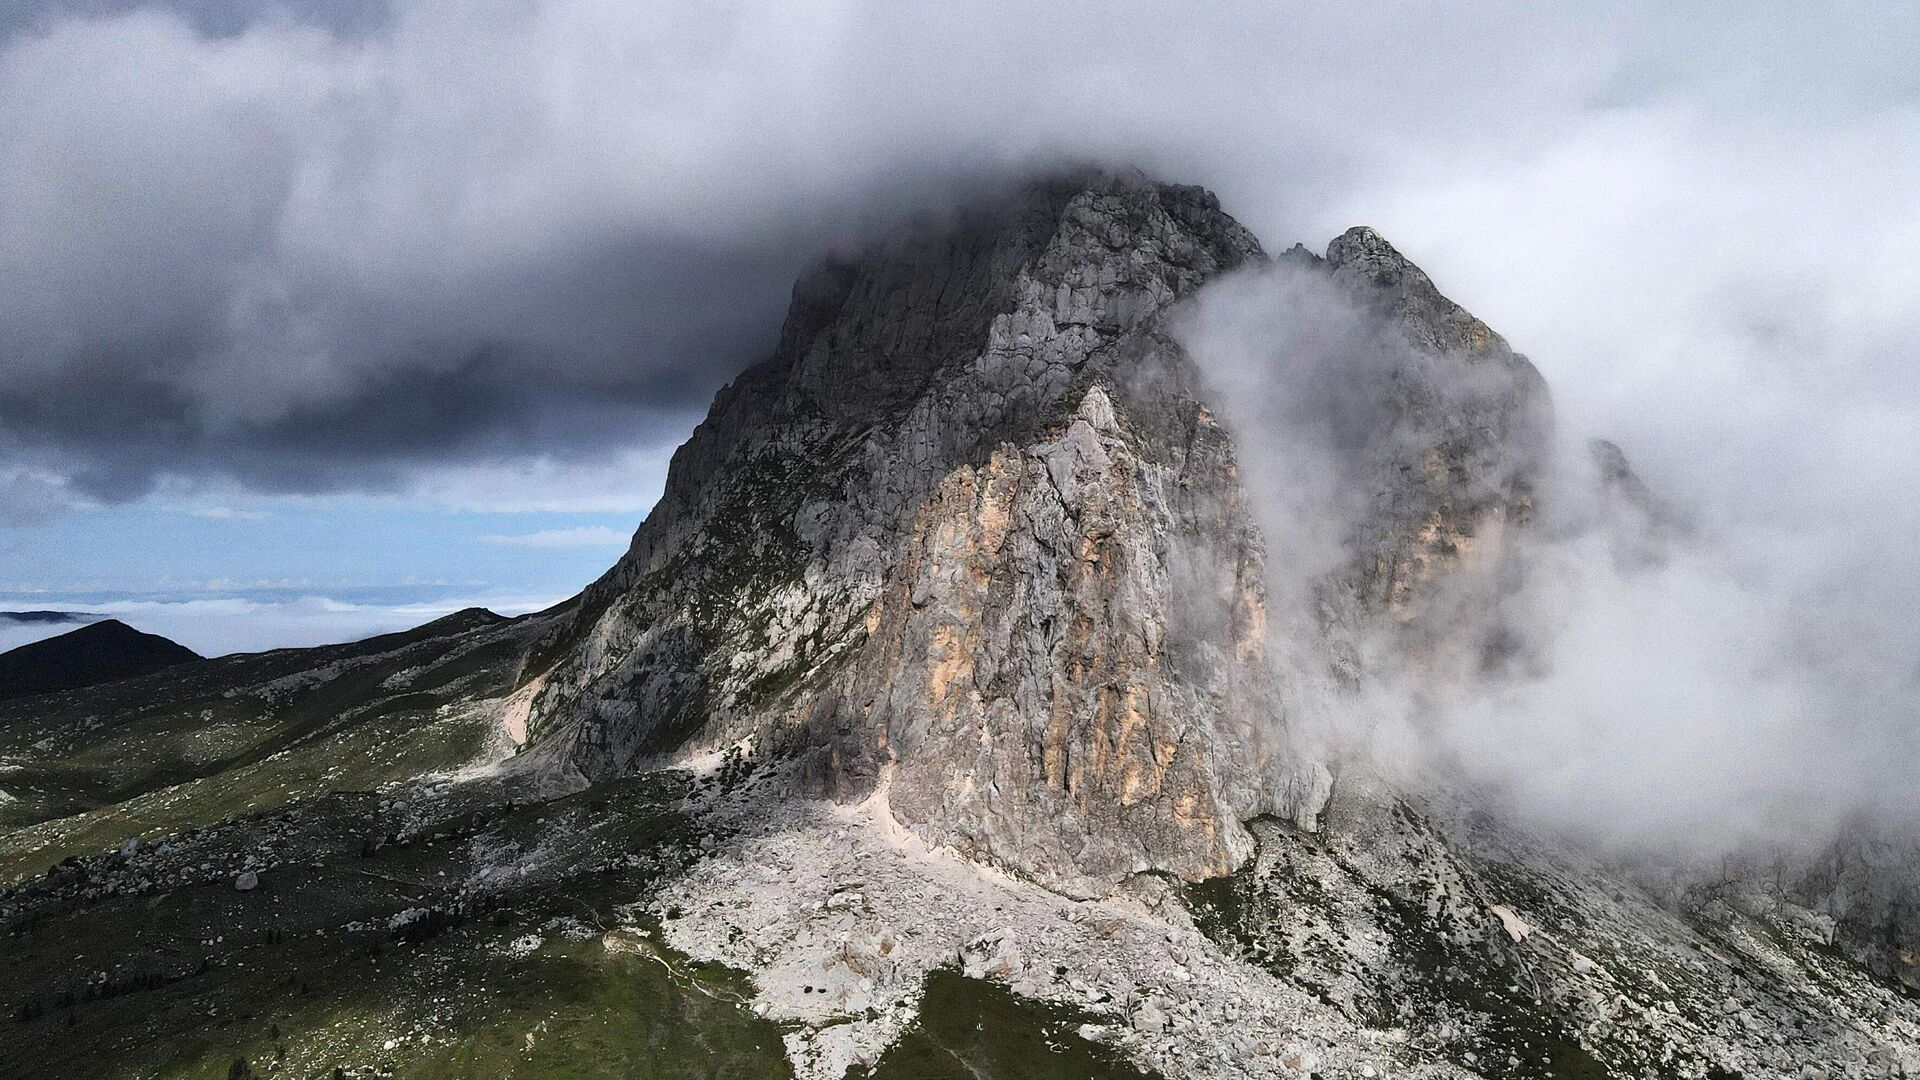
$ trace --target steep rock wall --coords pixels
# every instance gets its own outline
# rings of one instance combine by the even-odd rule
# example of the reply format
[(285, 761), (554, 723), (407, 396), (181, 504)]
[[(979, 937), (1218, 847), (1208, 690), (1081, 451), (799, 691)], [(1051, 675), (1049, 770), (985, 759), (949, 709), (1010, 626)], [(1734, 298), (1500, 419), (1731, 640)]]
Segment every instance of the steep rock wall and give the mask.
[(587, 592), (540, 656), (552, 661), (533, 726), (590, 776), (612, 775), (744, 739), (806, 757), (811, 782), (838, 799), (860, 798), (884, 786), (895, 816), (926, 836), (1072, 891), (1095, 891), (1149, 868), (1193, 877), (1228, 870), (1249, 850), (1242, 820), (1278, 807), (1284, 791), (1280, 708), (1265, 658), (1262, 561), (1223, 431), (1196, 399), (1189, 361), (1160, 329), (1171, 306), (1218, 273), (1261, 256), (1258, 244), (1202, 191), (1104, 175), (1072, 177), (973, 213), (953, 229), (824, 268), (801, 283), (775, 356), (736, 380), (674, 462), (666, 493), (624, 560)]
[[(925, 837), (1071, 892), (1101, 892), (1129, 875), (1154, 869), (1193, 879), (1231, 870), (1251, 851), (1245, 821), (1270, 812), (1311, 827), (1332, 777), (1289, 745), (1283, 677), (1271, 660), (1265, 548), (1249, 511), (1230, 440), (1207, 406), (1199, 372), (1168, 330), (1181, 301), (1218, 275), (1266, 260), (1257, 242), (1205, 192), (1124, 175), (1082, 173), (970, 211), (949, 227), (821, 268), (799, 284), (775, 355), (735, 380), (673, 462), (665, 494), (618, 565), (584, 593), (529, 664), (546, 679), (531, 713), (537, 743), (599, 779), (739, 742), (802, 758), (813, 789), (846, 801), (883, 793), (895, 818)], [(1396, 357), (1382, 419), (1393, 431), (1363, 465), (1374, 508), (1353, 537), (1354, 563), (1326, 585), (1332, 664), (1384, 614), (1413, 628), (1430, 585), (1486, 535), (1524, 517), (1546, 397), (1533, 368), (1370, 230), (1352, 230), (1312, 263), (1392, 331)], [(1470, 401), (1451, 391), (1449, 364), (1476, 370)]]

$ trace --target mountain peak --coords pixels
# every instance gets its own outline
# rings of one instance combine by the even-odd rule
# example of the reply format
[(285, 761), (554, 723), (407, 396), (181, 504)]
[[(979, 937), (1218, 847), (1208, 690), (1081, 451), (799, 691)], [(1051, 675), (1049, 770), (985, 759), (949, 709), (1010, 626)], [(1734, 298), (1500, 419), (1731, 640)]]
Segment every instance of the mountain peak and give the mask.
[[(1000, 191), (857, 252), (830, 256), (800, 278), (773, 354), (722, 388), (705, 420), (674, 456), (662, 499), (637, 533), (629, 557), (587, 592), (587, 610), (653, 567), (675, 524), (695, 517), (714, 479), (770, 448), (783, 454), (846, 434), (850, 428), (916, 425), (910, 435), (942, 459), (972, 455), (999, 436), (1056, 405), (1100, 347), (1149, 321), (1220, 273), (1264, 256), (1256, 237), (1220, 209), (1218, 198), (1203, 188), (1155, 182), (1137, 170), (1079, 167)], [(907, 455), (910, 474), (925, 460), (917, 451)]]
[(1362, 257), (1371, 257), (1382, 261), (1405, 265), (1405, 259), (1378, 231), (1369, 226), (1357, 225), (1349, 228), (1329, 242), (1325, 258), (1338, 266)]
[[(1228, 868), (1247, 851), (1242, 821), (1281, 804), (1265, 765), (1278, 716), (1260, 657), (1263, 595), (1256, 535), (1239, 504), (1225, 435), (1195, 397), (1199, 379), (1165, 324), (1178, 303), (1227, 270), (1264, 257), (1258, 241), (1201, 188), (1154, 182), (1134, 172), (1075, 171), (966, 208), (947, 221), (826, 264), (802, 281), (775, 353), (730, 384), (672, 464), (665, 493), (618, 566), (588, 590), (573, 620), (538, 655), (555, 659), (532, 715), (537, 740), (596, 778), (747, 740), (801, 757), (812, 785), (843, 800), (887, 790), (893, 815), (909, 828), (1073, 891), (1099, 892), (1140, 869), (1196, 876)], [(1186, 625), (1231, 627), (1228, 657), (1190, 655), (1168, 637)], [(1205, 685), (1246, 687), (1232, 702), (1210, 702)]]
[(1514, 365), (1517, 356), (1499, 334), (1441, 293), (1429, 276), (1371, 227), (1356, 225), (1332, 240), (1327, 248), (1326, 261), (1336, 278), (1355, 284), (1357, 294), (1366, 298), (1400, 327), (1418, 348), (1493, 358), (1500, 363)]
[(145, 633), (111, 617), (54, 637), (43, 639), (0, 654), (0, 699), (75, 689), (144, 674), (201, 658), (198, 654), (163, 637)]
[(1149, 317), (1165, 302), (1189, 291), (1198, 280), (1261, 255), (1257, 239), (1219, 208), (1218, 199), (1203, 188), (1159, 183), (1134, 170), (1076, 169), (980, 200), (944, 221), (927, 223), (862, 252), (827, 259), (798, 283), (775, 356), (750, 375), (780, 373), (798, 404), (847, 418), (877, 417), (920, 395), (938, 375), (986, 350), (998, 320), (1051, 299), (1056, 323), (1118, 331)]
[[(1231, 869), (1250, 849), (1245, 821), (1272, 813), (1311, 827), (1327, 797), (1327, 771), (1288, 748), (1286, 711), (1267, 656), (1264, 546), (1248, 511), (1229, 437), (1203, 402), (1203, 379), (1169, 325), (1181, 302), (1227, 271), (1267, 260), (1260, 243), (1203, 188), (1161, 183), (1134, 172), (1074, 171), (1045, 179), (859, 253), (831, 258), (802, 279), (774, 353), (731, 383), (672, 462), (665, 492), (624, 557), (535, 651), (529, 670), (545, 677), (529, 716), (535, 748), (597, 778), (639, 771), (741, 742), (801, 760), (808, 784), (843, 801), (885, 793), (891, 815), (912, 831), (1072, 893), (1100, 894), (1142, 870), (1194, 878)], [(1421, 348), (1471, 348), (1532, 371), (1369, 229), (1337, 239), (1322, 269), (1349, 279)], [(1412, 492), (1377, 532), (1400, 598), (1419, 567), (1445, 560), (1444, 543), (1408, 539), (1437, 508), (1461, 531), (1506, 507), (1507, 476)], [(1436, 447), (1464, 473), (1498, 457), (1519, 392), (1494, 402), (1462, 446)]]

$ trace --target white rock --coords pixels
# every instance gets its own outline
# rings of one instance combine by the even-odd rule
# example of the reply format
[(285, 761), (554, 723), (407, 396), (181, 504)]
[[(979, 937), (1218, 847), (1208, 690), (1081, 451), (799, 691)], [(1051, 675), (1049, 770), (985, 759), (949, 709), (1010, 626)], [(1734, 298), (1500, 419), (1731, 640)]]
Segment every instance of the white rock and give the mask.
[(1118, 426), (1114, 410), (1109, 397), (1102, 388), (1096, 386), (1089, 389), (1077, 411), (1077, 417), (1087, 421), (1094, 430), (1105, 433), (1115, 432)]
[(256, 872), (250, 870), (242, 873), (236, 878), (234, 886), (236, 890), (244, 892), (256, 889), (259, 885), (259, 878)]
[(1287, 780), (1284, 813), (1298, 829), (1308, 832), (1318, 832), (1320, 816), (1330, 799), (1334, 779), (1329, 769), (1322, 763), (1314, 762), (1308, 767), (1298, 771)]
[(1499, 919), (1508, 935), (1516, 943), (1524, 941), (1532, 932), (1532, 927), (1519, 917), (1515, 911), (1506, 905), (1496, 904), (1490, 905), (1489, 910)]
[(1024, 965), (1012, 934), (1004, 929), (981, 935), (963, 945), (960, 951), (963, 973), (970, 978), (991, 978), (1013, 981), (1023, 972)]
[(1167, 1015), (1149, 999), (1143, 1001), (1133, 1009), (1131, 1023), (1135, 1030), (1143, 1033), (1154, 1034), (1166, 1032), (1169, 1022)]

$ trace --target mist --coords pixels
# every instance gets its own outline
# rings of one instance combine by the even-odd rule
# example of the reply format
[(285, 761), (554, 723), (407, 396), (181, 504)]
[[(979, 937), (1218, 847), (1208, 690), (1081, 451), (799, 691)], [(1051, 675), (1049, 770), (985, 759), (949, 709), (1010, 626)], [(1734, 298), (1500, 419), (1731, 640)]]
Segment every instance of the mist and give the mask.
[[(1253, 509), (1268, 542), (1278, 657), (1296, 704), (1289, 721), (1307, 752), (1355, 758), (1485, 796), (1539, 829), (1575, 838), (1610, 855), (1709, 859), (1783, 845), (1811, 851), (1863, 820), (1900, 832), (1920, 825), (1911, 767), (1920, 751), (1920, 582), (1911, 567), (1920, 530), (1886, 526), (1903, 520), (1910, 484), (1891, 485), (1838, 521), (1782, 514), (1760, 523), (1718, 477), (1729, 462), (1717, 456), (1640, 473), (1596, 432), (1562, 418), (1545, 445), (1508, 440), (1509, 460), (1480, 462), (1501, 484), (1521, 475), (1531, 492), (1531, 521), (1481, 537), (1420, 601), (1442, 631), (1440, 647), (1413, 652), (1391, 617), (1366, 621), (1342, 605), (1382, 497), (1407, 454), (1448, 439), (1437, 418), (1469, 416), (1495, 388), (1470, 358), (1418, 350), (1348, 288), (1305, 260), (1289, 258), (1209, 284), (1182, 315), (1180, 339), (1204, 372), (1235, 442)], [(1776, 483), (1815, 490), (1847, 481), (1848, 457), (1840, 447)], [(1409, 382), (1449, 403), (1438, 412), (1404, 408)], [(1882, 465), (1920, 481), (1920, 460), (1888, 458)], [(1763, 458), (1756, 448), (1729, 445), (1726, 454)]]

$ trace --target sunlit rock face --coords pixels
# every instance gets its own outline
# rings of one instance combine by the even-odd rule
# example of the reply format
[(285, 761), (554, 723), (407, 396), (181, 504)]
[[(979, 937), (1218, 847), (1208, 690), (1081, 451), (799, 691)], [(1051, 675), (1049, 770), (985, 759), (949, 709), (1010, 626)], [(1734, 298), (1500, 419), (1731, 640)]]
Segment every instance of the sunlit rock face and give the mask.
[(589, 591), (536, 709), (536, 725), (595, 777), (746, 739), (805, 756), (810, 781), (842, 800), (883, 791), (897, 820), (926, 836), (1072, 891), (1094, 891), (1139, 870), (1201, 876), (1230, 869), (1249, 851), (1242, 821), (1278, 804), (1282, 717), (1265, 658), (1261, 547), (1245, 513), (1228, 438), (1197, 399), (1191, 367), (1162, 330), (1167, 311), (1217, 273), (1261, 256), (1258, 243), (1204, 192), (1122, 176), (1081, 176), (1046, 185), (851, 262), (828, 264), (800, 283), (776, 353), (722, 392), (708, 419), (675, 458), (667, 493), (620, 564)]
[[(802, 756), (816, 790), (846, 801), (883, 794), (895, 819), (923, 836), (1071, 893), (1095, 893), (1149, 869), (1194, 879), (1231, 870), (1251, 851), (1244, 821), (1272, 812), (1309, 825), (1326, 797), (1327, 771), (1289, 750), (1283, 677), (1271, 662), (1265, 549), (1249, 512), (1232, 445), (1171, 325), (1183, 300), (1223, 272), (1266, 262), (1258, 242), (1204, 191), (1126, 175), (1082, 174), (1053, 181), (853, 260), (831, 262), (799, 282), (776, 353), (728, 386), (673, 463), (665, 494), (620, 563), (588, 591), (529, 666), (547, 676), (531, 719), (537, 740), (594, 778), (621, 774), (738, 742)], [(1379, 510), (1356, 536), (1354, 568), (1331, 585), (1361, 610), (1401, 610), (1492, 521), (1524, 517), (1527, 493), (1510, 461), (1539, 380), (1530, 367), (1369, 230), (1345, 234), (1314, 269), (1353, 291), (1418, 353), (1465, 353), (1507, 379), (1482, 410), (1456, 411), (1412, 371), (1393, 388), (1392, 408), (1436, 418), (1403, 477), (1398, 458), (1378, 463)]]

